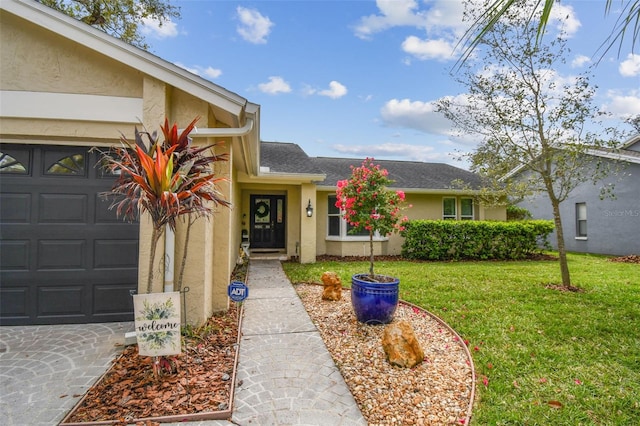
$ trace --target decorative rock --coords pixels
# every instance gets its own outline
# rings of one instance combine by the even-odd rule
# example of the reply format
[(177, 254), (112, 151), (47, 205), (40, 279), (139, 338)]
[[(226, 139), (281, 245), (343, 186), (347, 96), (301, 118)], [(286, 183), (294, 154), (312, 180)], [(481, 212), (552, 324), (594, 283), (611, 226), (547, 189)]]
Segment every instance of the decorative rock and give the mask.
[(403, 368), (411, 368), (422, 362), (424, 358), (424, 353), (415, 336), (413, 329), (409, 323), (403, 320), (396, 323), (392, 323), (386, 326), (383, 333), (382, 342), (384, 351), (390, 364)]
[(342, 294), (342, 284), (339, 276), (334, 272), (324, 272), (321, 278), (324, 285), (324, 290), (322, 296), (322, 300), (337, 301), (341, 300)]

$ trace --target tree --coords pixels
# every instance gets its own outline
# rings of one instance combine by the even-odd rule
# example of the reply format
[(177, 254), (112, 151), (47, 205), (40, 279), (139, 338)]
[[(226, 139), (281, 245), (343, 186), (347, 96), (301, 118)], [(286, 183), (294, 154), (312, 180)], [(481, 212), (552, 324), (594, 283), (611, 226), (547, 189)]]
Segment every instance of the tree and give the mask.
[(369, 235), (370, 249), (370, 264), (369, 273), (370, 279), (374, 281), (374, 262), (373, 239), (376, 233), (382, 236), (387, 236), (403, 229), (403, 223), (407, 221), (406, 216), (400, 216), (401, 211), (404, 206), (405, 195), (403, 191), (394, 191), (387, 188), (392, 182), (388, 177), (388, 171), (380, 166), (374, 163), (372, 158), (366, 158), (360, 167), (351, 166), (352, 173), (349, 179), (338, 181), (336, 193), (336, 205), (344, 215), (345, 220), (353, 227), (352, 232), (367, 231)]
[[(470, 157), (472, 170), (482, 175), (497, 188), (504, 189), (511, 198), (518, 199), (530, 193), (541, 192), (547, 194), (553, 212), (563, 285), (570, 288), (571, 282), (567, 262), (560, 205), (577, 185), (588, 180), (596, 182), (609, 173), (607, 166), (597, 163), (596, 157), (587, 155), (590, 149), (611, 149), (614, 145), (613, 140), (605, 141), (586, 130), (597, 120), (598, 111), (592, 106), (595, 89), (589, 83), (589, 75), (584, 74), (572, 77), (562, 77), (554, 70), (565, 60), (566, 48), (562, 34), (549, 43), (539, 43), (537, 37), (537, 23), (528, 18), (535, 15), (518, 13), (514, 11), (504, 11), (503, 19), (495, 24), (484, 36), (479, 47), (478, 70), (469, 60), (463, 64), (462, 76), (456, 79), (469, 90), (469, 95), (440, 99), (438, 109), (462, 132), (475, 135), (482, 140)], [(473, 15), (474, 10), (470, 7), (467, 13)], [(518, 3), (519, 8), (525, 7), (525, 3)]]
[(215, 162), (229, 160), (225, 154), (217, 155), (208, 151), (216, 145), (196, 147), (192, 145), (188, 136), (196, 124), (197, 117), (179, 134), (175, 124), (170, 128), (167, 119), (161, 129), (165, 138), (161, 142), (154, 133), (135, 131), (135, 143), (122, 136), (120, 146), (113, 147), (102, 155), (104, 169), (117, 177), (112, 189), (103, 195), (113, 198), (112, 208), (116, 208), (117, 215), (131, 220), (137, 219), (141, 213), (149, 213), (153, 226), (146, 293), (153, 293), (153, 268), (158, 243), (167, 226), (174, 231), (178, 218), (186, 216), (188, 221), (181, 269), (177, 285), (180, 291), (187, 252), (189, 232), (192, 223), (192, 217), (210, 217), (214, 212), (214, 207), (220, 205), (229, 207), (230, 203), (224, 199), (218, 189), (217, 184), (226, 179), (215, 176), (212, 166)]
[[(523, 9), (523, 2), (519, 0), (489, 0), (483, 12), (474, 18), (471, 26), (464, 35), (462, 42), (467, 45), (463, 52), (461, 62), (466, 61), (474, 50), (481, 44), (484, 36), (489, 33), (500, 20), (517, 9)], [(620, 0), (621, 12), (609, 35), (603, 42), (600, 48), (602, 56), (617, 43), (619, 43), (618, 55), (622, 48), (624, 39), (631, 33), (631, 51), (635, 51), (635, 44), (640, 34), (640, 0)], [(535, 7), (531, 8), (528, 15), (529, 20), (538, 22), (536, 37), (536, 43), (540, 41), (545, 32), (553, 6), (558, 0), (535, 0)], [(605, 4), (605, 16), (612, 12), (613, 1), (607, 0)], [(537, 13), (541, 13), (538, 19), (533, 19)]]
[(145, 19), (157, 20), (159, 27), (174, 18), (180, 18), (179, 8), (171, 5), (166, 0), (37, 0), (38, 2), (62, 12), (85, 23), (100, 29), (113, 36), (140, 48), (147, 50), (150, 46), (144, 41), (144, 37), (139, 30)]

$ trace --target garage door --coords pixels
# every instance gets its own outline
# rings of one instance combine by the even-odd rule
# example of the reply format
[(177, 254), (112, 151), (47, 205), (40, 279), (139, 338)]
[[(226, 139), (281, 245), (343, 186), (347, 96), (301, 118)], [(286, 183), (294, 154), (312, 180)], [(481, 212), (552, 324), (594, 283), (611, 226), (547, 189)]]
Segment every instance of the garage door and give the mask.
[(96, 165), (100, 154), (81, 147), (0, 144), (0, 325), (50, 324), (128, 321), (134, 319), (131, 291), (137, 289), (138, 223), (131, 224), (117, 218), (114, 210), (108, 210), (110, 203), (99, 194), (111, 188), (114, 178), (103, 173)]

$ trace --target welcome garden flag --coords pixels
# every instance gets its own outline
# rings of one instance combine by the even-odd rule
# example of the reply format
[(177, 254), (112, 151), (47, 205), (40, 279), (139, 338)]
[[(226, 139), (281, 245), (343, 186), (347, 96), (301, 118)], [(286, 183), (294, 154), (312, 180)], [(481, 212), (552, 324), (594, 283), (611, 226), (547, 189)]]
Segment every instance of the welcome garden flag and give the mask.
[(175, 292), (162, 293), (138, 294), (133, 296), (134, 300), (135, 324), (136, 335), (139, 349), (139, 354), (145, 356), (158, 356), (175, 355), (181, 353), (181, 343), (180, 326), (181, 322), (180, 301), (180, 292)]

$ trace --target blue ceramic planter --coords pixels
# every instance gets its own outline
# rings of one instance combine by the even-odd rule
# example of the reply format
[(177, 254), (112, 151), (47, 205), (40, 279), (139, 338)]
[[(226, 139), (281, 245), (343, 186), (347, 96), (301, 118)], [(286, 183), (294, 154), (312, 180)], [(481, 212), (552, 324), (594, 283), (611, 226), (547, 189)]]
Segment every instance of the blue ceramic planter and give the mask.
[(390, 277), (391, 282), (374, 283), (361, 279), (361, 277), (368, 277), (368, 274), (358, 274), (352, 276), (351, 297), (352, 305), (358, 321), (367, 324), (386, 324), (391, 322), (397, 306), (399, 298), (399, 279)]

